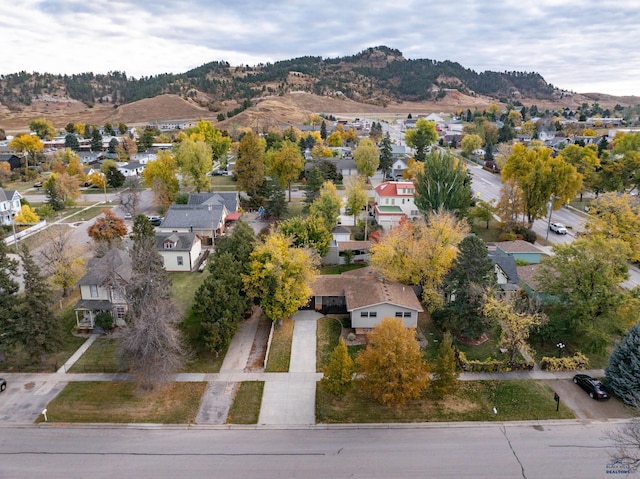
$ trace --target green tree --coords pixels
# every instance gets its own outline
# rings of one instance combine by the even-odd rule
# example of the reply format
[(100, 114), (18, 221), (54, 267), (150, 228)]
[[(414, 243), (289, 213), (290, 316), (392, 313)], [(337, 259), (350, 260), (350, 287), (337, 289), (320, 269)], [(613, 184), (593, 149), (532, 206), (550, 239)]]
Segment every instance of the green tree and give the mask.
[(319, 256), (326, 256), (329, 246), (333, 238), (330, 231), (326, 227), (323, 220), (319, 217), (311, 216), (304, 218), (297, 216), (281, 222), (278, 226), (278, 231), (292, 240), (292, 244), (297, 247), (309, 247), (316, 251)]
[(502, 178), (503, 182), (513, 178), (521, 190), (525, 213), (531, 228), (534, 220), (547, 215), (547, 202), (553, 197), (553, 208), (557, 209), (572, 199), (579, 190), (582, 184), (582, 177), (573, 165), (568, 164), (562, 157), (552, 158), (550, 148), (540, 147), (529, 148), (519, 143), (513, 146), (512, 152), (502, 170)]
[(471, 218), (486, 222), (486, 229), (489, 229), (489, 224), (492, 218), (496, 208), (492, 204), (493, 200), (490, 202), (486, 202), (481, 200), (476, 203), (476, 205), (471, 211), (470, 216)]
[(581, 238), (571, 243), (553, 245), (554, 256), (543, 259), (537, 278), (540, 290), (554, 300), (549, 303), (549, 321), (545, 327), (551, 340), (566, 340), (572, 336), (585, 344), (590, 352), (602, 352), (609, 342), (610, 334), (623, 330), (627, 325), (622, 323), (620, 314), (624, 297), (619, 283), (628, 278), (628, 261), (630, 254), (630, 248), (621, 240), (596, 236), (588, 238)]
[(640, 400), (640, 322), (637, 322), (627, 331), (621, 341), (617, 342), (609, 358), (608, 366), (605, 373), (608, 387), (620, 398), (626, 403), (637, 407)]
[(428, 216), (440, 210), (445, 210), (453, 212), (460, 218), (466, 216), (471, 202), (471, 183), (465, 165), (458, 159), (449, 153), (432, 152), (424, 160), (424, 170), (418, 172), (415, 184), (415, 204), (424, 216)]
[(265, 183), (266, 201), (264, 209), (264, 215), (266, 218), (281, 219), (288, 211), (285, 192), (282, 186), (278, 181), (270, 180)]
[(429, 382), (429, 372), (413, 330), (405, 327), (401, 319), (386, 317), (379, 323), (369, 335), (369, 341), (366, 348), (357, 355), (356, 362), (362, 371), (362, 389), (382, 404), (388, 406), (402, 407), (407, 401), (419, 398)]
[(431, 389), (435, 397), (440, 398), (444, 397), (453, 393), (457, 387), (457, 382), (459, 374), (456, 368), (456, 352), (453, 345), (453, 341), (451, 333), (446, 331), (438, 347), (438, 352), (432, 367), (433, 377), (431, 384)]
[(265, 141), (250, 131), (245, 134), (240, 142), (236, 164), (235, 173), (236, 171), (238, 185), (241, 190), (247, 192), (250, 196), (255, 197), (258, 190), (265, 180), (265, 163), (264, 159), (265, 151)]
[(306, 181), (304, 189), (304, 201), (305, 205), (303, 211), (307, 212), (310, 206), (319, 196), (320, 192), (324, 179), (320, 170), (317, 166), (315, 166), (309, 170), (306, 175)]
[(353, 154), (354, 161), (359, 173), (367, 178), (374, 175), (378, 168), (380, 160), (380, 154), (378, 149), (375, 145), (372, 140), (364, 138), (360, 141)]
[(330, 181), (325, 181), (322, 186), (318, 198), (309, 206), (310, 214), (322, 218), (326, 227), (330, 232), (335, 227), (340, 211), (342, 201), (337, 192), (335, 185)]
[(145, 128), (142, 133), (138, 139), (137, 145), (138, 151), (146, 151), (153, 146), (153, 142), (155, 141), (155, 130), (151, 128)]
[(91, 151), (103, 151), (103, 138), (98, 129), (94, 128), (92, 131), (91, 141), (90, 145), (91, 149)]
[(3, 291), (0, 295), (0, 359), (4, 358), (9, 348), (9, 342), (10, 326), (16, 318), (16, 308), (18, 301), (19, 283), (14, 279), (17, 278), (18, 262), (9, 256), (9, 250), (7, 245), (4, 241), (0, 241), (0, 291)]
[(495, 267), (488, 255), (486, 246), (481, 238), (472, 235), (466, 237), (460, 242), (458, 253), (444, 279), (444, 291), (448, 294), (449, 301), (445, 309), (446, 325), (457, 333), (469, 338), (478, 338), (490, 328), (493, 324), (487, 316), (483, 314), (484, 297), (496, 288)]
[(583, 182), (582, 187), (579, 189), (581, 202), (583, 193), (592, 188), (594, 183), (596, 169), (600, 167), (600, 161), (598, 157), (597, 148), (595, 145), (588, 145), (584, 147), (574, 144), (567, 146), (560, 151), (558, 156), (562, 157), (567, 163), (573, 165), (581, 176), (582, 174)]
[(112, 154), (116, 154), (117, 153), (117, 149), (119, 145), (119, 141), (115, 138), (112, 138), (109, 143), (108, 148), (108, 153)]
[(64, 200), (58, 192), (56, 175), (51, 174), (44, 183), (43, 186), (44, 191), (47, 198), (47, 202), (55, 212), (64, 209)]
[(54, 296), (45, 278), (41, 273), (39, 267), (27, 249), (23, 248), (20, 255), (24, 272), (24, 291), (18, 305), (14, 323), (10, 335), (10, 341), (21, 345), (34, 361), (44, 362), (46, 354), (56, 351), (60, 344), (60, 330), (59, 321), (50, 308)]
[(50, 140), (54, 138), (56, 134), (56, 130), (51, 121), (43, 118), (37, 118), (29, 121), (29, 127), (30, 131), (34, 132), (40, 139), (45, 140)]
[(322, 382), (328, 391), (335, 395), (342, 396), (350, 387), (352, 383), (352, 377), (355, 369), (355, 365), (349, 354), (348, 350), (343, 338), (341, 336), (338, 344), (331, 353), (328, 364), (323, 369), (323, 375)]
[(211, 147), (203, 141), (194, 141), (187, 139), (180, 143), (176, 150), (175, 155), (176, 161), (182, 175), (188, 184), (192, 185), (198, 192), (208, 189), (210, 185), (209, 179), (206, 175), (212, 168), (212, 154)]
[(220, 254), (228, 252), (233, 256), (234, 260), (238, 262), (242, 265), (241, 272), (246, 272), (250, 260), (250, 256), (257, 242), (254, 231), (246, 222), (239, 220), (235, 225), (230, 235), (225, 235), (217, 241), (215, 251)]
[(65, 137), (65, 148), (68, 148), (74, 151), (79, 151), (80, 147), (79, 142), (76, 135), (74, 134), (67, 134)]
[(289, 193), (289, 202), (291, 202), (291, 183), (299, 178), (300, 174), (304, 169), (304, 159), (297, 145), (287, 140), (280, 143), (279, 147), (268, 151), (266, 155), (266, 172), (284, 187), (288, 187)]
[(327, 139), (327, 131), (325, 119), (324, 121), (323, 119), (320, 128), (320, 135), (322, 139), (326, 141)]
[(107, 173), (105, 173), (108, 186), (112, 188), (119, 188), (124, 185), (126, 178), (118, 169), (117, 166), (112, 166), (108, 168)]
[(388, 176), (391, 172), (393, 164), (392, 149), (392, 144), (389, 132), (387, 131), (381, 141), (380, 148), (380, 155), (379, 166), (385, 176)]
[(220, 130), (216, 129), (211, 122), (204, 120), (200, 120), (194, 128), (189, 128), (186, 132), (190, 139), (196, 141), (200, 140), (205, 142), (211, 147), (212, 159), (214, 164), (218, 164), (225, 159), (232, 141), (231, 138)]
[(290, 316), (307, 303), (312, 293), (310, 284), (317, 271), (318, 260), (309, 249), (291, 247), (290, 240), (280, 233), (273, 231), (264, 239), (264, 243), (257, 245), (251, 255), (251, 261), (248, 268), (248, 273), (243, 276), (243, 280), (248, 296), (257, 300), (266, 316), (274, 322)]
[(419, 161), (425, 161), (426, 157), (431, 145), (435, 143), (438, 139), (438, 134), (436, 128), (435, 122), (429, 121), (423, 118), (417, 120), (415, 128), (407, 130), (405, 134), (405, 140), (407, 145), (415, 149), (416, 152), (414, 158)]

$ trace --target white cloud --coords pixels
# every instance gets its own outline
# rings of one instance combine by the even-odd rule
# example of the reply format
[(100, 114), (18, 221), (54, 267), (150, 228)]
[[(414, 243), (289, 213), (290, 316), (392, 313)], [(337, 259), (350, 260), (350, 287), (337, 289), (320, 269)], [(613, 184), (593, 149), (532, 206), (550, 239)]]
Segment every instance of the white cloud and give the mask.
[(0, 17), (0, 41), (5, 47), (0, 73), (14, 73), (22, 70), (57, 73), (124, 71), (136, 77), (169, 72), (179, 73), (213, 60), (225, 60), (234, 65), (274, 61), (305, 55), (331, 57), (354, 54), (370, 46), (384, 45), (401, 50), (407, 58), (425, 58), (455, 61), (472, 70), (513, 70), (536, 71), (556, 86), (581, 92), (598, 90), (603, 93), (640, 95), (640, 83), (634, 81), (640, 74), (640, 53), (635, 52), (640, 40), (640, 12), (635, 1), (619, 0), (605, 4), (595, 0), (505, 0), (499, 1), (459, 0), (455, 2), (398, 0), (394, 2), (315, 0), (236, 0), (232, 2), (217, 0), (157, 0), (150, 2), (131, 0), (22, 0), (11, 5), (11, 14)]

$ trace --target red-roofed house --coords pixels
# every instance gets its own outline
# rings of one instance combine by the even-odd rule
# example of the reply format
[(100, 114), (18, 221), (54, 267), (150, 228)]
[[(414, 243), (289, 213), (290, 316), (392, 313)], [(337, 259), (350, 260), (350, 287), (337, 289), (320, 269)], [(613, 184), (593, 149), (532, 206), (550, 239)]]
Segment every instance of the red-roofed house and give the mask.
[(421, 216), (419, 211), (414, 201), (415, 185), (410, 181), (391, 181), (382, 183), (375, 188), (374, 216), (377, 222), (385, 230), (390, 229), (398, 225), (402, 218), (415, 219)]

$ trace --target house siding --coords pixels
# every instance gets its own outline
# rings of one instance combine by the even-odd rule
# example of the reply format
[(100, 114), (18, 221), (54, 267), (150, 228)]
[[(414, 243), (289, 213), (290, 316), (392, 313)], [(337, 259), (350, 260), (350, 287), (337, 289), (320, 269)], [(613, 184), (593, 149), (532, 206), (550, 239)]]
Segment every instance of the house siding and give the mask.
[[(356, 329), (356, 333), (366, 332), (377, 325), (386, 317), (396, 318), (395, 312), (410, 313), (410, 316), (402, 318), (404, 326), (408, 328), (417, 328), (417, 319), (418, 313), (414, 310), (401, 306), (387, 303), (354, 309), (351, 313), (351, 326)], [(375, 312), (377, 317), (362, 317), (361, 312)]]

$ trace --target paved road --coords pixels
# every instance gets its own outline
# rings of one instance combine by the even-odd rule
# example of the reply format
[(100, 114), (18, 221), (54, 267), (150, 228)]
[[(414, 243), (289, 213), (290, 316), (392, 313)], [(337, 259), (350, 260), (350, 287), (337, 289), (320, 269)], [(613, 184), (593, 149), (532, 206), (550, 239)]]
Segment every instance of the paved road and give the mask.
[(22, 428), (0, 427), (0, 477), (18, 479), (40, 477), (55, 479), (131, 477), (155, 479), (168, 478), (314, 478), (450, 478), (541, 479), (573, 477), (590, 478), (606, 477), (609, 445), (603, 438), (606, 432), (616, 428), (615, 423), (564, 421), (514, 424), (484, 423), (389, 427), (385, 426), (263, 430), (192, 428), (125, 427), (121, 428), (70, 428), (62, 427)]

